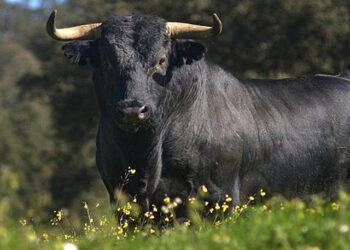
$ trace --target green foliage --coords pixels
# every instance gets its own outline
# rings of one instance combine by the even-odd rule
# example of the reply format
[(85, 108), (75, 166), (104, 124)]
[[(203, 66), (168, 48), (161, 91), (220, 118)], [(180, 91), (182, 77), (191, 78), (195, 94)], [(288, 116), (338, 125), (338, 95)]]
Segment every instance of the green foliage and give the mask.
[(221, 3), (217, 6), (223, 13), (223, 21), (226, 25), (218, 49), (218, 58), (228, 58), (226, 65), (231, 69), (243, 75), (264, 76), (294, 75), (309, 74), (317, 72), (328, 73), (336, 73), (349, 65), (349, 42), (349, 9), (345, 1), (324, 0), (292, 1), (259, 0), (257, 1), (248, 0), (244, 1), (236, 1), (232, 4)]
[[(72, 224), (62, 222), (70, 219), (66, 212), (57, 212), (51, 226), (47, 225), (39, 230), (34, 227), (26, 219), (19, 222), (0, 220), (0, 249), (59, 249), (68, 244), (72, 244), (80, 249), (310, 249), (350, 249), (350, 197), (342, 193), (340, 201), (331, 203), (316, 197), (305, 203), (299, 200), (287, 201), (279, 198), (275, 198), (262, 205), (247, 206), (237, 217), (231, 218), (229, 217), (236, 212), (229, 212), (220, 223), (214, 223), (212, 219), (202, 218), (202, 223), (194, 223), (189, 226), (185, 224), (180, 224), (163, 230), (146, 228), (139, 228), (135, 231), (135, 226), (128, 225), (122, 231), (110, 215), (110, 211), (104, 207), (98, 206), (89, 207), (85, 203), (84, 208), (86, 213), (84, 229), (79, 233), (76, 228), (71, 230)], [(4, 212), (0, 209), (0, 218), (4, 218)], [(123, 237), (125, 231), (129, 233)]]
[(0, 63), (2, 66), (0, 74), (0, 155), (0, 176), (8, 182), (8, 191), (1, 190), (2, 195), (6, 195), (11, 200), (11, 204), (13, 216), (17, 217), (24, 214), (28, 215), (33, 214), (36, 209), (39, 214), (39, 208), (46, 207), (51, 203), (50, 197), (43, 187), (48, 185), (48, 177), (51, 171), (48, 159), (53, 146), (51, 139), (50, 120), (50, 111), (44, 100), (31, 100), (20, 96), (16, 81), (25, 74), (32, 72), (40, 72), (40, 62), (28, 51), (15, 42), (6, 40), (0, 40), (0, 52), (1, 56)]

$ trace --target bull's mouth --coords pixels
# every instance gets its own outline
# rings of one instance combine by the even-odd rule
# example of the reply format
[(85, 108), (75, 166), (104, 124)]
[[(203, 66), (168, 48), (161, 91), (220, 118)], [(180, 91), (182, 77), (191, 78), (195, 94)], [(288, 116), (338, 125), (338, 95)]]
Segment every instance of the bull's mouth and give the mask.
[(140, 105), (137, 101), (129, 102), (124, 101), (116, 106), (115, 111), (113, 115), (114, 121), (118, 128), (128, 133), (134, 133), (138, 132), (141, 127), (145, 126), (150, 117), (151, 113), (151, 108), (147, 105)]
[(116, 122), (117, 127), (123, 131), (131, 134), (137, 133), (142, 126), (142, 124), (138, 123), (126, 123), (128, 124), (124, 123)]

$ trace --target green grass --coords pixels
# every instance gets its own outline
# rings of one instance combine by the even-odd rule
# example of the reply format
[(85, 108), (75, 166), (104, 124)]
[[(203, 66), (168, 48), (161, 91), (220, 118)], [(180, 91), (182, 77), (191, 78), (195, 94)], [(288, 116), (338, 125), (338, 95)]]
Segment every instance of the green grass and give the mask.
[(69, 218), (61, 218), (51, 225), (49, 221), (46, 227), (35, 228), (27, 222), (25, 226), (8, 218), (0, 217), (0, 249), (63, 249), (64, 243), (71, 242), (80, 249), (228, 249), (306, 249), (310, 250), (323, 249), (350, 249), (350, 196), (342, 193), (338, 202), (328, 202), (318, 198), (314, 198), (305, 203), (298, 200), (288, 201), (278, 198), (271, 199), (262, 205), (249, 205), (226, 215), (219, 214), (216, 220), (200, 218), (196, 212), (192, 217), (192, 226), (188, 227), (183, 224), (159, 230), (151, 222), (143, 223), (144, 227), (141, 232), (133, 233), (134, 230), (130, 223), (122, 229), (123, 225), (118, 229), (115, 221), (109, 216), (102, 217), (101, 213), (110, 213), (100, 207), (86, 210), (86, 225), (74, 230), (68, 222)]

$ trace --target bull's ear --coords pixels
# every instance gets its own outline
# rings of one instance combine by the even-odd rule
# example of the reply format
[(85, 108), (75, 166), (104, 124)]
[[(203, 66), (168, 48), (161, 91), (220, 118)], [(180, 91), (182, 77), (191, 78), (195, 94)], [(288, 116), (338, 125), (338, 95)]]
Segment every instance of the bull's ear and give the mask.
[(70, 63), (82, 65), (86, 65), (89, 59), (91, 66), (96, 67), (98, 66), (98, 54), (96, 42), (92, 41), (74, 41), (66, 44), (62, 47), (63, 52), (64, 50), (64, 55), (69, 59)]
[(185, 63), (190, 65), (193, 61), (197, 61), (203, 58), (207, 50), (204, 45), (201, 44), (193, 41), (182, 41), (176, 43), (176, 48), (175, 46), (177, 58), (181, 58), (185, 59)]

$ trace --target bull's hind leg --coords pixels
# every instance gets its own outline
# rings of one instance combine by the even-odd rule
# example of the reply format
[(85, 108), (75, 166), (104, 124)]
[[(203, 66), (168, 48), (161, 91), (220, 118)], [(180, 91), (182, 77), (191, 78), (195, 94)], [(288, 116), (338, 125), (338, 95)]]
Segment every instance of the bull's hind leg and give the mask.
[(350, 146), (348, 147), (341, 147), (337, 148), (337, 168), (339, 172), (339, 181), (337, 187), (336, 193), (338, 193), (338, 189), (339, 187), (345, 190), (346, 192), (350, 192)]
[(240, 194), (241, 190), (241, 183), (239, 175), (239, 172), (237, 172), (234, 179), (234, 182), (232, 195), (233, 201), (233, 205), (239, 205), (241, 202), (241, 198)]

